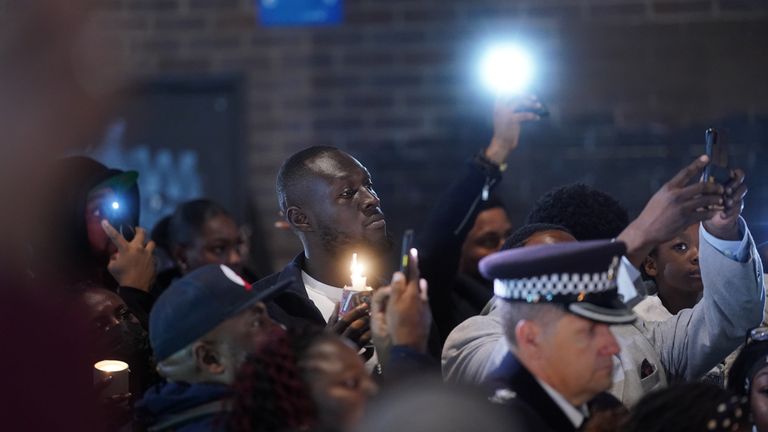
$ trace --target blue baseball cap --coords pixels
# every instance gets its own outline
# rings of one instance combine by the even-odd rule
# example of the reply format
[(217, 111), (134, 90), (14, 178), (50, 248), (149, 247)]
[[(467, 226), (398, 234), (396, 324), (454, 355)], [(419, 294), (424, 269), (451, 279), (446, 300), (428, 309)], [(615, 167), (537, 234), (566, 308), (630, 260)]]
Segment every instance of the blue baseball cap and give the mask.
[(621, 257), (627, 251), (624, 243), (607, 240), (551, 244), (513, 249), (489, 255), (479, 262), (479, 269), (483, 276), (494, 281), (494, 295), (510, 302), (545, 303), (560, 305), (573, 314), (593, 321), (611, 324), (626, 324), (634, 322), (637, 316), (621, 301), (617, 288), (616, 278)]
[(150, 343), (157, 361), (162, 361), (200, 338), (225, 321), (237, 315), (259, 301), (267, 301), (292, 283), (294, 279), (287, 279), (267, 289), (256, 292), (253, 287), (228, 267), (224, 265), (210, 264), (195, 270), (175, 281), (171, 285), (156, 301), (150, 313), (149, 322)]

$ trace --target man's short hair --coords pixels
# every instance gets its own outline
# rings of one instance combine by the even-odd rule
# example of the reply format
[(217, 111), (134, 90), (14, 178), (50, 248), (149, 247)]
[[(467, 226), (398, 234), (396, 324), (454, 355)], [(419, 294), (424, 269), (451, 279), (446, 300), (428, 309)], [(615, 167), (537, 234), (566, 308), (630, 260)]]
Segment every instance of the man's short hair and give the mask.
[(300, 151), (289, 157), (282, 165), (278, 173), (276, 183), (276, 189), (278, 201), (281, 210), (284, 211), (289, 207), (290, 202), (292, 206), (296, 198), (295, 187), (310, 175), (306, 167), (307, 162), (321, 155), (341, 151), (337, 148), (329, 146), (313, 146)]
[(615, 238), (629, 225), (629, 218), (627, 210), (615, 199), (609, 195), (585, 184), (578, 183), (559, 187), (547, 193), (537, 200), (527, 218), (526, 224), (543, 223), (561, 225), (569, 229), (576, 239), (580, 241)]
[(544, 327), (548, 327), (558, 322), (567, 313), (560, 305), (539, 303), (535, 304), (520, 302), (515, 302), (501, 301), (501, 314), (503, 321), (504, 332), (508, 343), (512, 346), (517, 346), (515, 332), (515, 328), (518, 322), (523, 320), (532, 321)]

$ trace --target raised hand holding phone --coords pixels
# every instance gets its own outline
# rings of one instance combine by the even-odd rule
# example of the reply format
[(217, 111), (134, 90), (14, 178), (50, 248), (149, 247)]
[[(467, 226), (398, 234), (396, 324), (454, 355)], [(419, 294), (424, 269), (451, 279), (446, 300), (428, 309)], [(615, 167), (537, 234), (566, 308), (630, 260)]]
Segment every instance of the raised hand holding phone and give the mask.
[(110, 258), (108, 269), (120, 286), (133, 288), (148, 292), (156, 276), (155, 259), (153, 253), (156, 244), (151, 240), (145, 243), (146, 231), (142, 228), (136, 228), (134, 237), (130, 242), (106, 220), (102, 220), (102, 227), (107, 235), (117, 248), (117, 252)]
[(717, 130), (713, 128), (708, 128), (705, 133), (706, 147), (705, 145), (706, 154), (709, 158), (709, 162), (704, 171), (702, 177), (702, 182), (715, 182), (725, 186), (729, 181), (731, 177), (731, 172), (728, 166), (728, 155), (726, 145), (722, 142), (722, 138)]

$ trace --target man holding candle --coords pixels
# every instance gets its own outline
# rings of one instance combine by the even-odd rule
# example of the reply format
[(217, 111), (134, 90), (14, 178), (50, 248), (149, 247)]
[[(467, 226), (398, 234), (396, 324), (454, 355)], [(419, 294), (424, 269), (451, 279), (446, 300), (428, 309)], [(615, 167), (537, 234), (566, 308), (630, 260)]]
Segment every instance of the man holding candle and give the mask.
[[(254, 284), (254, 289), (258, 291), (291, 277), (296, 281), (269, 306), (270, 312), (275, 319), (287, 325), (306, 322), (322, 325), (336, 322), (335, 314), (345, 286), (366, 287), (376, 280), (376, 265), (387, 259), (391, 244), (387, 234), (385, 218), (369, 172), (362, 164), (350, 155), (332, 147), (310, 147), (295, 154), (285, 161), (277, 177), (277, 194), (280, 207), (288, 223), (303, 244), (304, 249), (285, 269)], [(361, 346), (370, 341), (368, 306), (363, 304), (340, 318), (336, 327)], [(364, 261), (366, 273), (351, 275), (350, 264), (353, 254), (357, 254), (359, 263)], [(361, 276), (367, 276), (367, 284)]]

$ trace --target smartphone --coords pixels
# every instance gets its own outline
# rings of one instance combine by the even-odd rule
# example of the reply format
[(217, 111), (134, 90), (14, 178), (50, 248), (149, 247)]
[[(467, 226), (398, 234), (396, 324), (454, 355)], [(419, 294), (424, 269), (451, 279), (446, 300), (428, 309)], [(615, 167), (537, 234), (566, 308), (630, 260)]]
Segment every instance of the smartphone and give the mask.
[(549, 117), (550, 113), (547, 107), (542, 102), (538, 101), (540, 105), (538, 108), (521, 107), (515, 110), (517, 112), (529, 112), (537, 115), (540, 117)]
[(728, 156), (726, 147), (719, 132), (715, 128), (710, 128), (705, 131), (706, 153), (710, 160), (709, 164), (705, 168), (702, 178), (702, 182), (707, 182), (718, 183), (724, 185), (730, 180), (730, 170), (728, 167)]
[(407, 229), (404, 233), (402, 240), (401, 254), (400, 271), (405, 275), (407, 281), (409, 274), (409, 267), (411, 262), (411, 258), (410, 251), (413, 247), (414, 237), (414, 229)]
[(129, 209), (127, 208), (128, 204), (127, 200), (123, 200), (118, 197), (113, 197), (110, 199), (106, 200), (102, 209), (102, 213), (110, 224), (129, 242), (135, 237), (135, 229), (131, 222), (131, 217)]

